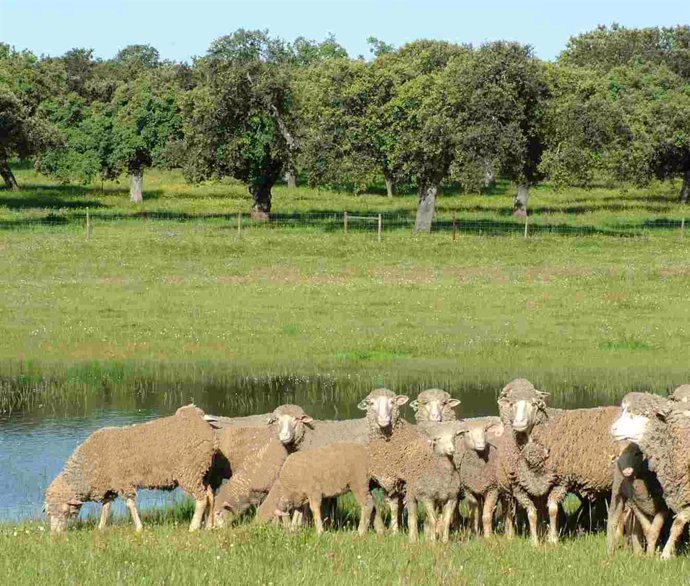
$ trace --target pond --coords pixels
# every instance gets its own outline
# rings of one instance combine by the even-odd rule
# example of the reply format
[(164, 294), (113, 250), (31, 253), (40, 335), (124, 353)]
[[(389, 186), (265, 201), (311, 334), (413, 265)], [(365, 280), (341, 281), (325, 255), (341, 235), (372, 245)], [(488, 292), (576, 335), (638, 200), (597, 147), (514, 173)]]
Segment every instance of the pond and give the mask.
[[(43, 493), (48, 485), (59, 472), (70, 454), (90, 433), (104, 426), (117, 426), (137, 423), (173, 413), (179, 406), (193, 402), (209, 413), (230, 416), (266, 413), (282, 403), (298, 403), (313, 417), (325, 419), (344, 419), (362, 416), (356, 405), (376, 384), (355, 378), (321, 378), (280, 377), (266, 380), (242, 378), (222, 383), (159, 384), (143, 381), (126, 389), (103, 386), (80, 390), (81, 395), (58, 401), (34, 404), (19, 411), (0, 414), (0, 522), (42, 518)], [(495, 382), (465, 384), (449, 381), (412, 381), (390, 385), (398, 392), (407, 394), (413, 399), (420, 390), (436, 386), (447, 390), (462, 401), (458, 412), (467, 417), (496, 413), (496, 397), (500, 389)], [(600, 399), (593, 392), (572, 388), (569, 393), (556, 393), (551, 403), (558, 407), (576, 407), (615, 403), (610, 390)], [(142, 510), (180, 502), (184, 497), (178, 492), (140, 491), (138, 498)], [(96, 514), (98, 506), (91, 504), (82, 509), (82, 517)], [(119, 500), (114, 507), (115, 514), (124, 514), (124, 504)], [(408, 420), (413, 417), (412, 410), (406, 405), (404, 415)], [(40, 385), (43, 396), (47, 382), (43, 381)], [(21, 392), (28, 392), (24, 384)]]

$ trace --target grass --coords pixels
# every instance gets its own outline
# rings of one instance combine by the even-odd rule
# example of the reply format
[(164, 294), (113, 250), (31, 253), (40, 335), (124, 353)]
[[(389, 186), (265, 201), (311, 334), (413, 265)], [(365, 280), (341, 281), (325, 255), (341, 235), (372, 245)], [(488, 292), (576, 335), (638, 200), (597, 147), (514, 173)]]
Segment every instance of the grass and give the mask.
[[(0, 216), (24, 219), (47, 213), (68, 214), (94, 199), (93, 233), (86, 242), (82, 222), (39, 226), (31, 230), (0, 230), (0, 330), (0, 409), (23, 407), (33, 398), (49, 401), (92, 393), (105, 383), (146, 392), (158, 382), (185, 381), (190, 385), (214, 384), (243, 377), (265, 380), (289, 376), (358, 379), (363, 384), (480, 384), (497, 388), (510, 377), (526, 375), (558, 397), (574, 393), (612, 401), (631, 388), (650, 388), (662, 391), (687, 380), (690, 351), (687, 292), (690, 281), (690, 250), (677, 231), (651, 231), (644, 237), (576, 236), (491, 237), (461, 234), (455, 242), (448, 234), (416, 235), (407, 230), (387, 231), (381, 244), (369, 233), (335, 233), (309, 227), (290, 230), (247, 229), (238, 238), (234, 222), (213, 214), (249, 207), (244, 188), (227, 184), (189, 187), (175, 174), (149, 173), (148, 185), (157, 194), (144, 205), (150, 210), (173, 210), (206, 218), (202, 221), (104, 219), (97, 214), (114, 211), (122, 217), (135, 212), (120, 189), (102, 196), (80, 188), (32, 184), (39, 179), (29, 169), (18, 169), (18, 178), (28, 189), (17, 194), (0, 193)], [(642, 226), (657, 208), (681, 213), (668, 196), (652, 192), (646, 200), (588, 191), (588, 211), (568, 212), (582, 192), (556, 194), (545, 187), (532, 198), (535, 215), (564, 214), (567, 225), (606, 226), (625, 220)], [(317, 209), (414, 209), (414, 197), (351, 196), (303, 190), (290, 195), (278, 189), (275, 208), (288, 212)], [(440, 200), (443, 208), (482, 206), (480, 213), (498, 215), (510, 205), (509, 194), (485, 197), (453, 196)], [(57, 208), (55, 193), (60, 193), (65, 206)]]
[(486, 540), (472, 539), (458, 533), (447, 545), (408, 544), (404, 535), (378, 537), (371, 533), (360, 539), (352, 530), (329, 532), (319, 539), (311, 529), (288, 535), (277, 528), (262, 528), (250, 524), (217, 531), (189, 534), (184, 523), (167, 520), (148, 527), (142, 535), (136, 535), (128, 524), (112, 527), (104, 533), (84, 527), (57, 538), (48, 536), (43, 524), (31, 523), (15, 526), (0, 526), (0, 571), (13, 585), (42, 583), (59, 584), (218, 584), (231, 582), (238, 584), (452, 584), (519, 585), (572, 583), (645, 585), (688, 584), (688, 561), (684, 556), (669, 562), (638, 558), (625, 551), (607, 557), (603, 534), (590, 534), (574, 539), (567, 539), (558, 545), (533, 548), (524, 537), (511, 542), (502, 537)]

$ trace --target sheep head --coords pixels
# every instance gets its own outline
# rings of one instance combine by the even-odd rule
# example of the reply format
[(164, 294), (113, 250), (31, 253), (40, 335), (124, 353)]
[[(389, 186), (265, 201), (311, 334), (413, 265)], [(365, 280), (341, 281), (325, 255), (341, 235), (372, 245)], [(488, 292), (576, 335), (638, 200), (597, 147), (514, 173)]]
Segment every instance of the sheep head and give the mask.
[(420, 393), (416, 399), (409, 404), (415, 412), (415, 418), (417, 422), (431, 421), (433, 422), (452, 421), (456, 419), (453, 409), (460, 404), (460, 401), (451, 397), (446, 391), (439, 389), (429, 389)]
[(617, 459), (616, 463), (621, 474), (628, 479), (632, 479), (639, 476), (643, 469), (644, 455), (636, 444), (632, 443), (628, 443), (622, 451)]
[(625, 440), (637, 443), (643, 438), (651, 420), (656, 419), (664, 421), (669, 412), (669, 401), (662, 397), (648, 393), (632, 392), (623, 397), (621, 414), (611, 427), (610, 432), (615, 440)]
[(313, 418), (306, 414), (300, 406), (287, 404), (277, 407), (268, 419), (267, 424), (271, 426), (275, 429), (278, 439), (286, 446), (297, 444), (304, 438), (305, 426), (313, 421)]
[(507, 384), (502, 390), (498, 402), (501, 419), (517, 433), (529, 435), (533, 427), (544, 416), (548, 394), (538, 390), (527, 379), (515, 379)]
[(690, 384), (684, 384), (679, 386), (670, 394), (668, 398), (670, 401), (684, 403), (690, 403)]
[(397, 423), (399, 419), (399, 408), (410, 399), (404, 395), (398, 395), (387, 389), (381, 388), (373, 391), (364, 399), (358, 404), (358, 408), (367, 412), (367, 417), (379, 427), (385, 429), (394, 427)]
[(487, 436), (489, 434), (495, 437), (499, 437), (503, 434), (504, 428), (503, 424), (499, 419), (486, 421), (467, 421), (463, 422), (463, 426), (460, 430), (460, 435), (465, 445), (465, 449), (473, 450), (479, 453), (483, 453), (487, 448), (490, 442)]
[(45, 497), (44, 510), (50, 521), (50, 527), (51, 533), (61, 533), (66, 530), (68, 519), (77, 515), (81, 508), (83, 502), (77, 498), (76, 491), (71, 488), (62, 473), (55, 478), (46, 491)]

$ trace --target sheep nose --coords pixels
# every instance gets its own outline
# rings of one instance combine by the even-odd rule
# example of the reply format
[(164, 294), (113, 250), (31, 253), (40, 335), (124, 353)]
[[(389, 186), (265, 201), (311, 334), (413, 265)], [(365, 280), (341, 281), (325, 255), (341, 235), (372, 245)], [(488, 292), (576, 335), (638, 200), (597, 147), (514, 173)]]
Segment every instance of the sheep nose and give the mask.
[(430, 420), (434, 422), (441, 422), (441, 415), (438, 411), (434, 411), (430, 413)]

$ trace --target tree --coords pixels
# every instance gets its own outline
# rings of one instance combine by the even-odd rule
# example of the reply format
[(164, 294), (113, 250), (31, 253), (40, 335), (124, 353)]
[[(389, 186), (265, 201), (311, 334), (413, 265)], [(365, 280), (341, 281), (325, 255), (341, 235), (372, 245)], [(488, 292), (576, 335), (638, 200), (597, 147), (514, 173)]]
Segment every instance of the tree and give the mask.
[(43, 115), (39, 108), (41, 101), (50, 90), (41, 78), (40, 65), (35, 56), (28, 52), (18, 53), (5, 44), (0, 44), (0, 175), (8, 189), (18, 190), (19, 186), (9, 164), (9, 160), (14, 157), (27, 158), (58, 142), (59, 137), (56, 131)]
[(201, 78), (200, 85), (190, 92), (184, 103), (185, 137), (187, 154), (186, 175), (192, 181), (230, 176), (246, 183), (253, 200), (252, 213), (256, 218), (266, 218), (271, 211), (272, 187), (285, 172), (296, 146), (293, 95), (291, 84), (292, 66), (291, 55), (283, 42), (268, 36), (267, 32), (239, 30), (233, 34), (214, 41), (205, 57), (197, 62)]

